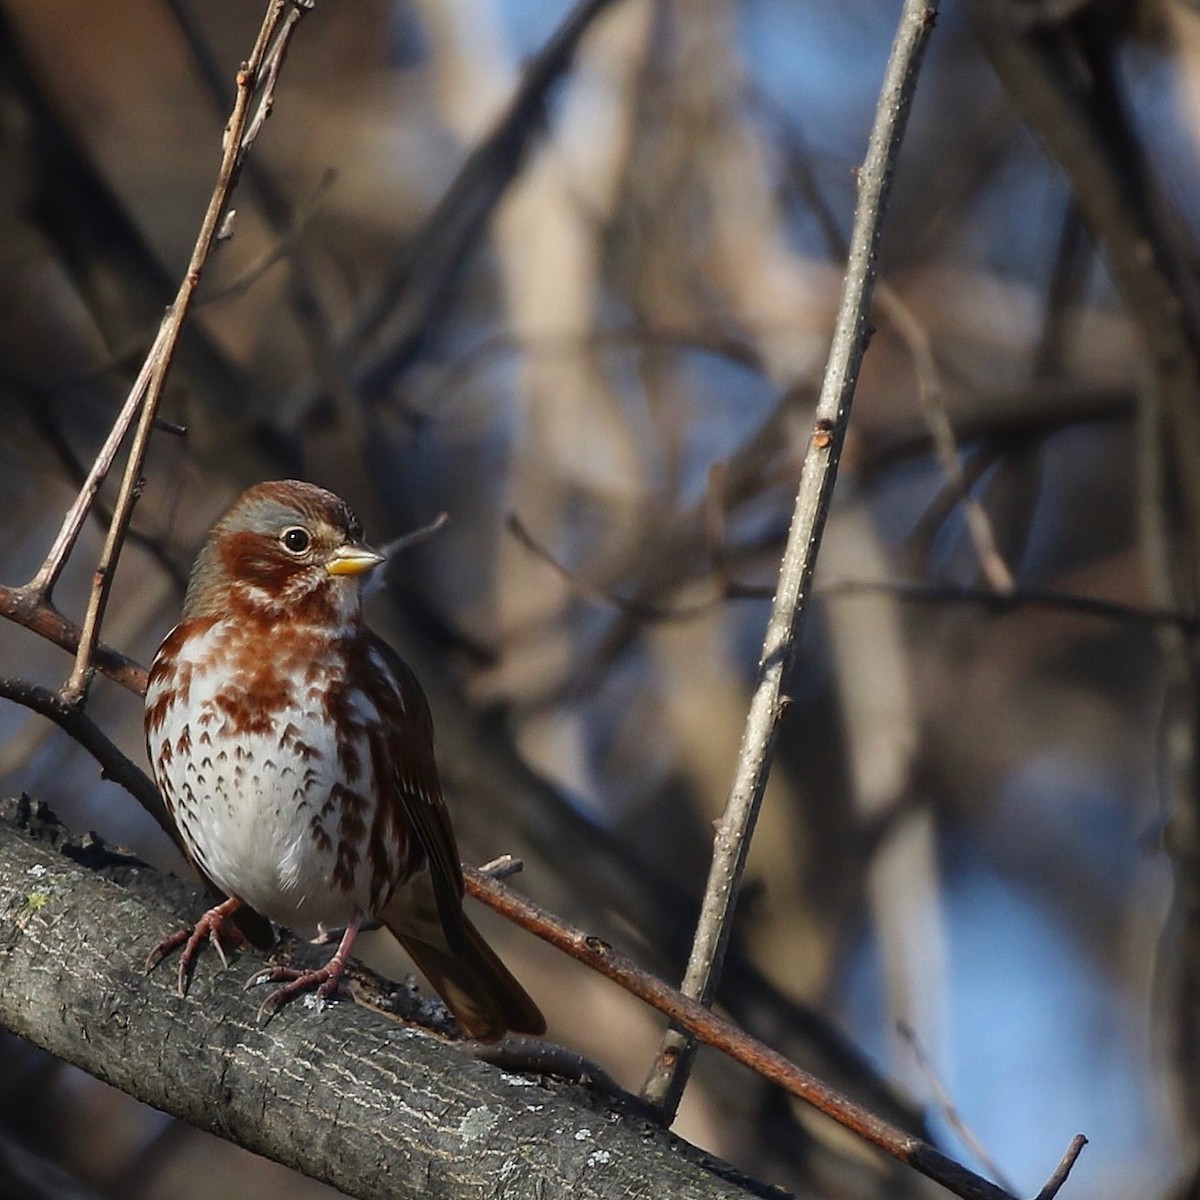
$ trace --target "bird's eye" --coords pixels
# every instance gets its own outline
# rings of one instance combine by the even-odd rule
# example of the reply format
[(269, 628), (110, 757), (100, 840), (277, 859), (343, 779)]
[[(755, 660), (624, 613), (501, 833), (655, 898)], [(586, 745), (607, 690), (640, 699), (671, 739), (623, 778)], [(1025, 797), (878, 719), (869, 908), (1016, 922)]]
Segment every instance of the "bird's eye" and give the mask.
[(299, 555), (307, 551), (311, 544), (311, 537), (308, 531), (302, 527), (290, 527), (284, 531), (280, 538), (285, 549), (291, 553)]

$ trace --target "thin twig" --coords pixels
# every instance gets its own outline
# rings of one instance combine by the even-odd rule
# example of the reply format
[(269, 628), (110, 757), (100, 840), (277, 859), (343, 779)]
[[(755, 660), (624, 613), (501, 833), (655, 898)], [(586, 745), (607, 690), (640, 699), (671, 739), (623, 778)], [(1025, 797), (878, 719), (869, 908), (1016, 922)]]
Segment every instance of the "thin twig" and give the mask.
[(905, 344), (913, 361), (917, 384), (918, 401), (942, 472), (962, 507), (967, 533), (975, 552), (982, 576), (991, 588), (1000, 594), (1009, 594), (1016, 588), (1015, 580), (999, 550), (990, 519), (981, 502), (971, 492), (964, 472), (958, 442), (945, 407), (941, 376), (926, 329), (896, 291), (885, 284), (880, 284), (877, 295), (879, 307), (893, 330)]
[(197, 302), (197, 307), (206, 307), (246, 294), (276, 263), (285, 262), (294, 264), (298, 248), (336, 176), (332, 169), (327, 169), (323, 173), (311, 195), (288, 220), (286, 226), (275, 230), (276, 240), (269, 246), (235, 278), (215, 289), (207, 291)]
[[(1016, 586), (1011, 573), (999, 552), (990, 520), (982, 504), (972, 494), (961, 464), (958, 442), (944, 404), (941, 376), (927, 330), (896, 290), (885, 281), (880, 281), (876, 290), (877, 311), (905, 345), (913, 361), (919, 404), (924, 422), (943, 473), (949, 483), (952, 496), (963, 508), (968, 536), (973, 544), (981, 572), (991, 587), (1000, 592), (1010, 592)], [(800, 192), (811, 207), (827, 246), (841, 259), (847, 256), (847, 247), (837, 221), (803, 153), (794, 152), (791, 157)]]
[(387, 560), (425, 541), (443, 528), (449, 520), (449, 513), (442, 511), (432, 521), (421, 527), (397, 538), (383, 546), (380, 551)]
[(522, 872), (524, 868), (523, 860), (507, 853), (495, 858), (480, 866), (479, 871), (490, 878), (500, 880), (508, 878)]
[(25, 680), (0, 676), (0, 696), (47, 717), (67, 733), (101, 764), (103, 777), (126, 789), (151, 816), (176, 845), (180, 847), (180, 836), (155, 786), (148, 776), (114, 744), (80, 707), (72, 705), (56, 692)]
[[(247, 164), (245, 182), (257, 197), (262, 215), (278, 240), (287, 265), (290, 306), (301, 328), (319, 385), (331, 396), (348, 430), (358, 430), (357, 403), (334, 343), (330, 313), (300, 243), (306, 214), (295, 213), (272, 172), (257, 160)], [(190, 51), (201, 80), (215, 108), (224, 113), (230, 102), (228, 85), (212, 46), (186, 0), (168, 0), (168, 6)], [(318, 196), (332, 177), (327, 172), (318, 189)], [(314, 207), (317, 196), (306, 207)]]
[(1015, 1194), (1015, 1189), (998, 1166), (982, 1142), (962, 1117), (942, 1080), (938, 1075), (911, 1025), (906, 1021), (899, 1021), (898, 1034), (909, 1044), (918, 1068), (923, 1076), (948, 1126), (976, 1159), (1002, 1187)]
[[(202, 271), (218, 239), (225, 211), (247, 154), (271, 108), (275, 84), (292, 32), (315, 0), (270, 0), (252, 54), (237, 75), (237, 97), (224, 135), (223, 160), (185, 275), (117, 423), (126, 426), (140, 406), (140, 414), (103, 551), (95, 573), (73, 670), (62, 691), (67, 703), (79, 704), (84, 698), (92, 673), (92, 661), (114, 573), (140, 486), (141, 469), (169, 368)], [(94, 466), (83, 491), (89, 495), (78, 519), (82, 520), (103, 477)], [(103, 452), (108, 455), (105, 472), (121, 440), (110, 435)]]
[(543, 562), (578, 592), (607, 605), (628, 616), (647, 623), (682, 620), (701, 615), (721, 600), (720, 596), (694, 604), (671, 607), (619, 596), (583, 578), (560, 562), (529, 530), (514, 511), (506, 517), (505, 526), (518, 542)]
[(1073, 1139), (1059, 1164), (1039, 1193), (1035, 1200), (1053, 1200), (1067, 1179), (1075, 1163), (1083, 1149), (1088, 1143), (1088, 1139), (1082, 1134), (1077, 1134)]
[[(950, 1159), (924, 1140), (902, 1131), (844, 1096), (737, 1027), (639, 967), (637, 963), (596, 936), (590, 936), (474, 868), (463, 865), (467, 893), (545, 941), (603, 975), (665, 1015), (696, 1039), (717, 1049), (812, 1106), (852, 1132), (966, 1200), (1011, 1200), (1010, 1193)], [(1052, 1180), (1065, 1170), (1061, 1163)], [(1069, 1171), (1074, 1158), (1064, 1168)]]
[[(858, 175), (859, 190), (842, 301), (799, 485), (794, 512), (735, 775), (725, 812), (718, 823), (710, 872), (682, 991), (704, 1004), (710, 1003), (721, 970), (749, 844), (765, 788), (781, 710), (786, 703), (783, 691), (805, 611), (859, 369), (869, 336), (868, 322), (880, 235), (892, 177), (923, 53), (936, 16), (936, 0), (905, 0), (879, 99), (865, 161)], [(695, 1044), (676, 1030), (668, 1030), (642, 1095), (661, 1109), (666, 1120), (672, 1120), (690, 1070)]]
[(865, 593), (884, 593), (905, 601), (920, 603), (977, 605), (992, 614), (1005, 614), (1027, 608), (1039, 608), (1097, 618), (1119, 623), (1175, 627), (1188, 636), (1200, 635), (1200, 619), (1167, 609), (1135, 606), (1093, 597), (1039, 590), (1021, 589), (1010, 594), (1000, 594), (987, 589), (949, 584), (929, 584), (894, 581), (848, 580), (820, 588), (817, 594), (824, 598)]
[(95, 458), (81, 489), (65, 516), (59, 532), (39, 569), (22, 590), (35, 600), (50, 599), (53, 589), (87, 519), (97, 494), (111, 466), (142, 401), (149, 374), (149, 357), (142, 367), (101, 449)]

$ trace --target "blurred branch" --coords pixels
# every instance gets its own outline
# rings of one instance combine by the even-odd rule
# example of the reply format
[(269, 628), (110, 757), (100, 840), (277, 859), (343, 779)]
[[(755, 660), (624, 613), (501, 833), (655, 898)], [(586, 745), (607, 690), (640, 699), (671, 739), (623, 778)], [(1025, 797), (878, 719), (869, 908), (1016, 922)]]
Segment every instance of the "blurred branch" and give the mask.
[[(37, 397), (31, 407), (31, 420), (65, 468), (69, 477), (77, 487), (82, 487), (89, 473), (74, 450), (55, 417), (50, 397)], [(142, 547), (152, 556), (180, 593), (186, 588), (187, 574), (170, 556), (160, 539), (130, 528), (127, 535), (128, 541)], [(95, 499), (90, 514), (97, 518), (102, 528), (107, 529), (111, 522), (112, 514), (103, 503)], [(155, 427), (178, 436), (186, 436), (186, 428), (175, 423), (166, 421), (161, 416), (156, 418)]]
[(0, 1131), (0, 1186), (6, 1196), (19, 1197), (23, 1200), (102, 1200), (102, 1194), (86, 1186), (56, 1163), (40, 1156), (21, 1144), (17, 1137), (6, 1131)]
[(703, 1005), (662, 982), (602, 940), (573, 927), (477, 869), (464, 865), (464, 875), (468, 893), (565, 953), (612, 980), (671, 1019), (674, 1025), (732, 1058), (828, 1116), (842, 1126), (966, 1200), (1012, 1200), (1008, 1192), (958, 1164), (924, 1141), (898, 1129), (838, 1093)]
[(694, 604), (671, 607), (633, 598), (627, 599), (588, 581), (559, 562), (551, 553), (528, 529), (515, 511), (506, 517), (505, 526), (518, 542), (548, 566), (561, 578), (582, 594), (616, 609), (626, 616), (641, 622), (654, 622), (691, 619), (705, 613), (726, 597), (718, 595)]
[(948, 584), (927, 584), (890, 581), (848, 580), (822, 587), (818, 594), (825, 597), (875, 592), (889, 594), (905, 601), (933, 604), (963, 604), (979, 606), (993, 615), (1001, 615), (1028, 608), (1040, 608), (1136, 625), (1157, 625), (1174, 627), (1190, 637), (1200, 634), (1200, 619), (1168, 610), (1133, 606), (1097, 598), (1023, 588), (1003, 595), (991, 590)]
[[(257, 198), (262, 215), (278, 240), (275, 246), (268, 249), (261, 259), (230, 284), (202, 298), (205, 305), (236, 294), (256, 280), (260, 273), (282, 258), (286, 263), (290, 306), (303, 332), (303, 343), (308, 351), (320, 383), (336, 401), (341, 416), (351, 430), (359, 425), (353, 394), (334, 340), (331, 319), (326, 301), (299, 244), (309, 216), (317, 206), (334, 175), (326, 170), (312, 197), (296, 212), (271, 171), (258, 160), (247, 163), (246, 182)], [(232, 101), (227, 78), (188, 0), (167, 0), (168, 7), (189, 49), (205, 89), (217, 110), (224, 114)]]
[[(941, 375), (926, 328), (896, 290), (885, 281), (880, 281), (875, 291), (878, 311), (905, 345), (913, 361), (920, 410), (934, 450), (952, 496), (963, 508), (968, 535), (972, 542), (982, 575), (996, 592), (1009, 592), (1016, 586), (1011, 573), (999, 551), (990, 520), (981, 502), (973, 496), (963, 468), (958, 442), (945, 405)], [(848, 247), (832, 210), (821, 189), (807, 156), (794, 145), (795, 137), (784, 134), (789, 146), (789, 164), (800, 192), (812, 210), (827, 246), (840, 259), (847, 257)]]
[(421, 229), (414, 234), (394, 270), (343, 340), (343, 354), (363, 353), (373, 340), (381, 341), (385, 348), (365, 361), (356, 372), (356, 384), (366, 398), (384, 394), (421, 345), (429, 325), (462, 264), (480, 238), (496, 206), (521, 167), (533, 136), (541, 128), (550, 89), (571, 66), (580, 41), (596, 19), (614, 0), (579, 0), (547, 43), (528, 61), (513, 99), (487, 135), (471, 153)]
[[(779, 717), (786, 702), (782, 695), (805, 610), (859, 369), (869, 336), (868, 321), (879, 240), (891, 182), (922, 57), (936, 14), (936, 3), (906, 0), (885, 74), (865, 161), (858, 175), (859, 192), (842, 301), (798, 489), (792, 525), (784, 555), (735, 776), (726, 810), (718, 823), (712, 863), (682, 991), (703, 1003), (710, 1002), (721, 971), (749, 843), (765, 789)], [(694, 1056), (695, 1042), (675, 1030), (669, 1030), (642, 1094), (671, 1119), (676, 1111)]]
[(948, 1127), (956, 1134), (960, 1141), (992, 1177), (1009, 1192), (1016, 1192), (981, 1141), (962, 1117), (911, 1025), (906, 1021), (900, 1021), (898, 1029), (899, 1034), (908, 1044), (919, 1069), (924, 1077)]
[[(1076, 425), (1131, 422), (1135, 414), (1135, 397), (1132, 385), (1075, 385), (1064, 383), (1024, 385), (1018, 392), (984, 392), (973, 397), (975, 412), (956, 412), (952, 418), (955, 436), (959, 443), (982, 439), (1003, 443), (1048, 438), (1058, 432)], [(868, 480), (913, 456), (928, 453), (934, 448), (926, 423), (913, 421), (865, 434), (860, 472)]]
[[(1149, 574), (1159, 604), (1194, 615), (1200, 600), (1200, 389), (1200, 338), (1194, 282), (1187, 272), (1195, 247), (1180, 244), (1182, 222), (1171, 223), (1121, 90), (1116, 10), (1094, 4), (1067, 13), (1041, 9), (1011, 0), (975, 0), (974, 11), (989, 60), (1016, 106), (1067, 174), (1078, 210), (1101, 248), (1126, 314), (1139, 328), (1150, 371), (1140, 394), (1142, 471), (1139, 515)], [(1197, 769), (1200, 650), (1194, 638), (1184, 644), (1165, 629), (1163, 650), (1168, 673), (1167, 734), (1173, 802), (1171, 850), (1175, 861), (1178, 956), (1176, 992), (1177, 1077), (1188, 1114), (1194, 1152), (1200, 1117), (1200, 804), (1200, 773)]]
[(890, 286), (881, 283), (878, 292), (878, 306), (893, 329), (905, 344), (913, 360), (920, 406), (940, 468), (952, 492), (962, 506), (967, 531), (984, 579), (993, 590), (1001, 594), (1012, 592), (1016, 585), (1012, 574), (999, 550), (991, 522), (981, 502), (972, 494), (964, 471), (958, 442), (945, 407), (941, 377), (927, 331), (910, 308)]
[(1033, 362), (1033, 377), (1037, 379), (1052, 378), (1062, 373), (1069, 339), (1078, 319), (1077, 310), (1092, 261), (1093, 250), (1078, 205), (1073, 196), (1066, 200), (1047, 296), (1041, 335), (1035, 350)]
[[(218, 288), (209, 290), (197, 301), (197, 307), (206, 307), (246, 293), (277, 263), (286, 262), (291, 268), (294, 276), (299, 272), (303, 279), (307, 279), (307, 272), (297, 268), (299, 243), (337, 175), (332, 169), (327, 169), (308, 198), (297, 211), (288, 215), (285, 223), (275, 229), (276, 241), (268, 247), (236, 277)], [(323, 330), (328, 328), (322, 308), (304, 284), (295, 284), (301, 290), (294, 307), (319, 319)]]

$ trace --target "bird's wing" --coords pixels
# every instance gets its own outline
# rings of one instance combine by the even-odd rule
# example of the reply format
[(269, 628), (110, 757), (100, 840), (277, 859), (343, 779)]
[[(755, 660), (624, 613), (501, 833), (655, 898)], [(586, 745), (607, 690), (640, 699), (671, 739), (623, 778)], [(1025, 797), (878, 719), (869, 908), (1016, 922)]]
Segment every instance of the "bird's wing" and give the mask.
[(467, 940), (462, 907), (464, 884), (457, 845), (442, 791), (434, 753), (432, 717), (423, 691), (411, 669), (387, 643), (373, 634), (369, 637), (372, 657), (390, 691), (397, 697), (402, 712), (389, 714), (392, 704), (379, 707), (388, 725), (385, 734), (394, 773), (395, 795), (427, 861), (438, 908), (449, 944), (456, 947)]

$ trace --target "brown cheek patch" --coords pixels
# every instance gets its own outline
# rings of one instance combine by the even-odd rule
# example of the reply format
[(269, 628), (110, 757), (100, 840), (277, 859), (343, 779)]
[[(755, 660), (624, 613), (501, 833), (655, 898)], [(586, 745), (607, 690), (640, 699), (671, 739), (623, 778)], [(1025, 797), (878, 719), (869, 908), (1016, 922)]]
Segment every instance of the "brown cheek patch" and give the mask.
[(290, 559), (284, 559), (281, 552), (272, 540), (261, 534), (246, 532), (224, 534), (218, 542), (221, 564), (227, 576), (241, 584), (260, 587), (269, 592), (282, 590), (289, 576), (294, 573), (295, 565)]

